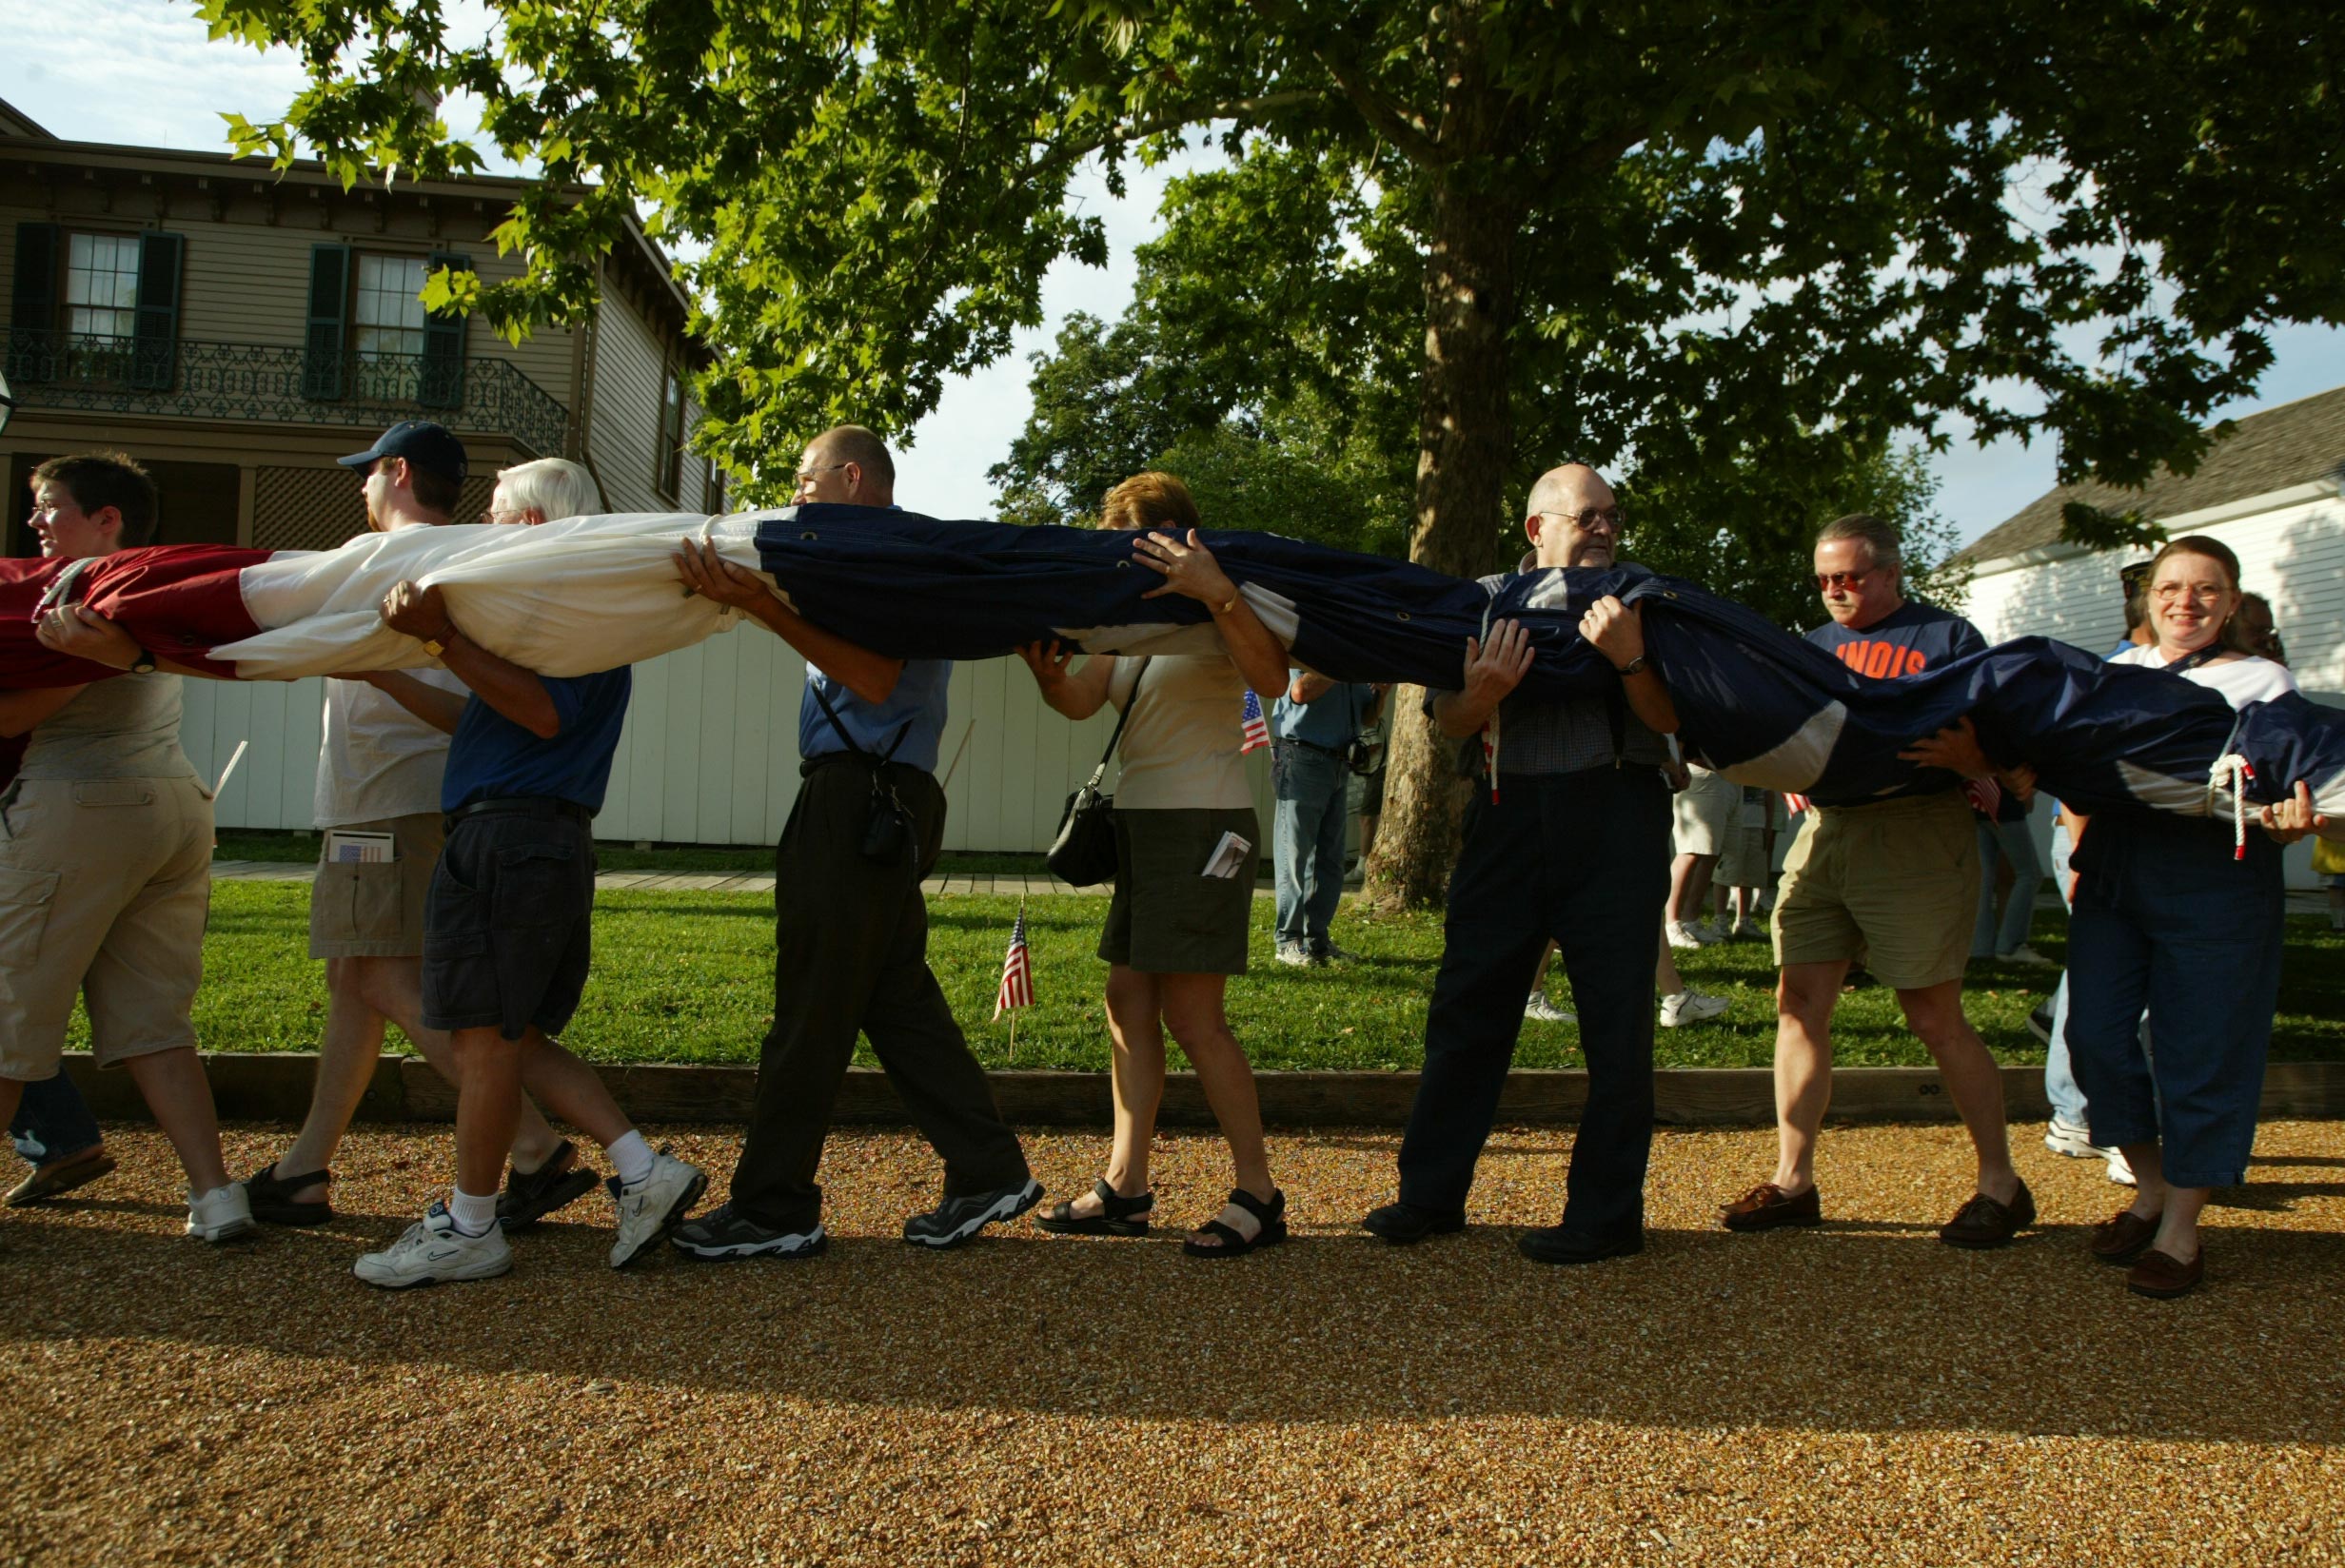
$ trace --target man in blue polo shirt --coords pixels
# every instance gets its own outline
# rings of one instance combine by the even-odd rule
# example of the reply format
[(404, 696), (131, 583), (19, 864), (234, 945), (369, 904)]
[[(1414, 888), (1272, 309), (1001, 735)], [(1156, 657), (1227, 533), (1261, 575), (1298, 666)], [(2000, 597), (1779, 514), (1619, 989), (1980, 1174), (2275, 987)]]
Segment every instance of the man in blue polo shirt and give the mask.
[[(835, 1102), (861, 1032), (923, 1135), (944, 1161), (943, 1199), (904, 1223), (905, 1242), (951, 1248), (1033, 1206), (1042, 1193), (926, 961), (927, 913), (920, 884), (940, 850), (946, 803), (934, 771), (947, 711), (950, 662), (887, 658), (819, 629), (780, 602), (764, 579), (687, 543), (678, 568), (690, 590), (746, 611), (807, 659), (798, 720), (802, 783), (777, 850), (775, 1020), (763, 1043), (755, 1105), (726, 1204), (678, 1230), (674, 1245), (701, 1260), (811, 1257), (826, 1247), (818, 1172)], [(800, 457), (796, 501), (893, 508), (894, 465), (885, 446), (871, 430), (847, 424), (817, 436)]]
[(590, 823), (602, 803), (631, 690), (628, 667), (568, 679), (539, 676), (476, 645), (453, 621), (440, 589), (401, 582), (383, 600), (384, 623), (415, 638), (471, 690), (450, 746), (441, 794), (448, 833), (429, 889), (424, 920), (422, 998), (424, 1025), (449, 1031), (460, 1069), (455, 1190), (386, 1249), (361, 1257), (353, 1266), (360, 1280), (388, 1288), (503, 1275), (512, 1259), (497, 1217), (497, 1195), (526, 1092), (602, 1145), (619, 1172), (606, 1183), (618, 1208), (618, 1235), (609, 1256), (615, 1269), (644, 1256), (681, 1221), (707, 1184), (700, 1169), (648, 1147), (593, 1070), (551, 1039), (573, 1016), (590, 967), (595, 860)]
[(1386, 689), (1380, 685), (1338, 682), (1296, 668), (1271, 714), (1274, 814), (1275, 959), (1290, 966), (1323, 965), (1351, 958), (1330, 941), (1330, 927), (1341, 895), (1350, 750), (1364, 725), (1374, 717)]

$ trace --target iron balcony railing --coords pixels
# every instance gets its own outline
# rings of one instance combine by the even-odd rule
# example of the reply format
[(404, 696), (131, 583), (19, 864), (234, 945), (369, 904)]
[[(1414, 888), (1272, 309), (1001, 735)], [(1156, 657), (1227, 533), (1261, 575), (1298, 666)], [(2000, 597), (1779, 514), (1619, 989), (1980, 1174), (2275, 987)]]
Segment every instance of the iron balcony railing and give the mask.
[(500, 359), (316, 351), (299, 346), (82, 336), (54, 331), (10, 329), (7, 336), (6, 375), (21, 408), (382, 427), (404, 419), (430, 418), (465, 430), (502, 435), (539, 457), (562, 453), (568, 415), (561, 403), (518, 367)]

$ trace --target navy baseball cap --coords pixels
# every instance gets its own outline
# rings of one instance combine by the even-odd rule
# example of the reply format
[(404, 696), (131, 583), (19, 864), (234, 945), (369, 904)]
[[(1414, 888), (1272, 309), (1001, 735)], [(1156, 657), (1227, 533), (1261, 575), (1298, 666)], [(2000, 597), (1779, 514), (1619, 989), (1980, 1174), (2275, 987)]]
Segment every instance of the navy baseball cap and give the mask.
[(461, 441), (443, 425), (427, 421), (405, 421), (388, 427), (369, 450), (337, 459), (340, 465), (363, 471), (380, 458), (402, 457), (417, 468), (460, 483), (468, 477), (467, 454)]

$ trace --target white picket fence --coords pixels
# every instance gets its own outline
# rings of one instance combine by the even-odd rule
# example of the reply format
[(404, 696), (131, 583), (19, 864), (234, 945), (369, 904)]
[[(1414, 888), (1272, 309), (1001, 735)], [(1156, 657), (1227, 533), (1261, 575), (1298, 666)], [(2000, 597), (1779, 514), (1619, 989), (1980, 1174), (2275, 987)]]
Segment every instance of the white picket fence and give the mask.
[[(636, 667), (634, 695), (596, 836), (608, 840), (727, 845), (771, 844), (778, 837), (798, 786), (798, 721), (803, 662), (778, 638), (751, 627)], [(956, 851), (1036, 852), (1048, 846), (1067, 794), (1088, 774), (1113, 730), (1112, 710), (1077, 725), (1044, 707), (1024, 663), (1014, 657), (956, 665), (938, 770), (952, 769), (945, 847)], [(242, 739), (250, 747), (216, 806), (221, 827), (289, 829), (311, 828), (314, 772), (321, 737), (322, 682), (221, 682), (187, 681), (184, 749), (206, 778), (214, 777)], [(1247, 757), (1265, 838), (1271, 829), (1268, 751)]]

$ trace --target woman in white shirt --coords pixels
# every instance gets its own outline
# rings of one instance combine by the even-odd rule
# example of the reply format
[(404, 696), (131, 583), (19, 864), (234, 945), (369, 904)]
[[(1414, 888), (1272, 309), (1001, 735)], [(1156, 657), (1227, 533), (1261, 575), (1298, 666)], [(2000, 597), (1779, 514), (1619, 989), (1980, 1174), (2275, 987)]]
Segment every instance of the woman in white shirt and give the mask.
[[(2138, 1179), (2134, 1203), (2096, 1228), (2089, 1247), (2101, 1262), (2129, 1266), (2128, 1288), (2146, 1297), (2174, 1298), (2196, 1288), (2204, 1271), (2197, 1220), (2210, 1189), (2244, 1181), (2280, 978), (2284, 896), (2280, 846), (2320, 825), (2300, 784), (2293, 799), (2258, 813), (2262, 827), (2236, 853), (2230, 821), (2195, 819), (2145, 808), (2108, 811), (2077, 824), (2073, 864), (2079, 874), (2070, 932), (2067, 1038), (2077, 1077), (2088, 1099), (2092, 1143), (2120, 1147)], [(2296, 690), (2286, 668), (2245, 651), (2237, 558), (2219, 540), (2194, 535), (2170, 541), (2152, 562), (2148, 598), (2155, 642), (2116, 656), (2114, 663), (2162, 670), (2221, 693), (2235, 707)], [(2138, 1023), (2146, 1009), (2155, 1048), (2146, 1049)]]
[[(1111, 966), (1105, 997), (1113, 1047), (1114, 1137), (1108, 1171), (1089, 1195), (1053, 1206), (1036, 1225), (1059, 1233), (1137, 1235), (1150, 1227), (1149, 1152), (1166, 1073), (1166, 1030), (1187, 1053), (1232, 1154), (1236, 1183), (1224, 1208), (1189, 1236), (1183, 1249), (1193, 1256), (1228, 1259), (1286, 1239), (1285, 1201), (1271, 1178), (1252, 1073), (1228, 1024), (1223, 1001), (1229, 975), (1245, 971), (1260, 836), (1241, 759), (1245, 693), (1276, 694), (1289, 682), (1288, 656), (1198, 539), (1195, 503), (1178, 478), (1145, 472), (1115, 486), (1103, 500), (1102, 527), (1137, 531), (1133, 558), (1166, 577), (1150, 597), (1177, 593), (1206, 604), (1229, 652), (1191, 657), (1094, 657), (1071, 673), (1072, 653), (1040, 642), (1020, 650), (1051, 707), (1079, 721), (1110, 702), (1126, 713), (1114, 812), (1118, 864), (1113, 897), (1098, 951)], [(1245, 844), (1232, 864), (1216, 854), (1232, 836)]]

